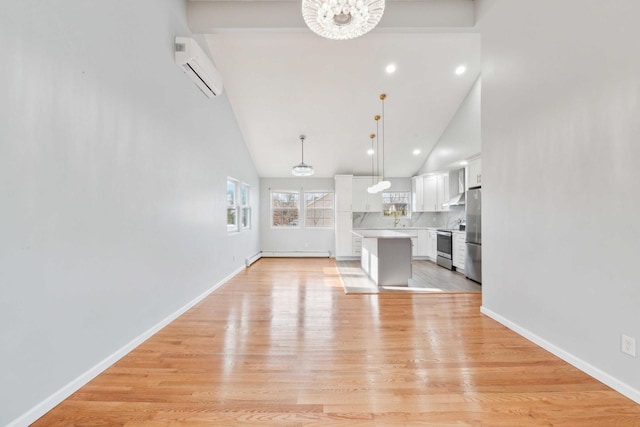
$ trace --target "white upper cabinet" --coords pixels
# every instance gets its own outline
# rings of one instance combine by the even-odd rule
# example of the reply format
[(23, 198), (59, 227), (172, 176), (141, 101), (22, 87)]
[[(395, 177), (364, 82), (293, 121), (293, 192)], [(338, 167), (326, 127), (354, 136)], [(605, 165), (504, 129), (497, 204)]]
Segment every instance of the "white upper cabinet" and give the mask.
[(479, 158), (468, 162), (467, 168), (467, 189), (480, 186), (482, 185), (481, 159)]
[(449, 196), (449, 174), (442, 174), (436, 176), (437, 184), (437, 202), (436, 211), (448, 211), (449, 207), (448, 205), (450, 197)]
[(378, 181), (369, 177), (353, 177), (353, 185), (352, 189), (353, 193), (352, 198), (352, 212), (382, 212), (383, 208), (382, 193), (378, 193), (372, 194), (367, 191), (367, 188)]
[(336, 212), (352, 212), (352, 183), (353, 175), (335, 175), (335, 194)]
[(443, 206), (449, 202), (449, 179), (448, 174), (442, 174), (438, 175), (433, 175), (417, 176), (412, 178), (412, 212), (436, 212), (449, 210), (448, 206)]
[(433, 212), (438, 210), (437, 208), (438, 204), (437, 189), (437, 176), (427, 176), (423, 178), (423, 205), (424, 207), (423, 211)]
[(411, 178), (412, 188), (412, 195), (411, 206), (412, 212), (420, 212), (424, 210), (424, 203), (423, 180), (423, 176), (416, 176)]

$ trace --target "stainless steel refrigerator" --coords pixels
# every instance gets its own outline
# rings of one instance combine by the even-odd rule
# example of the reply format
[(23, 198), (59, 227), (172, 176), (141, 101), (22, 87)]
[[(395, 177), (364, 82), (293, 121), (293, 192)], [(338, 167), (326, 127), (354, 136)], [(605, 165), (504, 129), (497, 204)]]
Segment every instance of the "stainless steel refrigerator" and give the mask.
[(481, 253), (481, 188), (477, 188), (469, 189), (467, 193), (466, 208), (466, 245), (465, 274), (467, 278), (480, 283), (482, 282)]

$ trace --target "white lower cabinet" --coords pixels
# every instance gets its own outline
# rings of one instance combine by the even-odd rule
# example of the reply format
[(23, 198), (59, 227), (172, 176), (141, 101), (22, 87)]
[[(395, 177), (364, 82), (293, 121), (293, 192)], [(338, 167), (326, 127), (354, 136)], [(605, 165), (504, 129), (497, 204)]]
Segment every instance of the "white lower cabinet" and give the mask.
[(355, 256), (360, 257), (362, 252), (362, 238), (358, 236), (354, 235), (352, 235), (352, 255)]
[(464, 232), (454, 232), (452, 242), (452, 260), (453, 266), (460, 270), (464, 270), (465, 265), (466, 249), (466, 243), (465, 245), (466, 236)]
[(418, 243), (417, 256), (422, 257), (427, 257), (428, 255), (428, 231), (426, 230), (418, 230)]
[(427, 244), (427, 256), (431, 259), (435, 261), (437, 256), (437, 231), (435, 230), (427, 230), (428, 239)]
[(412, 258), (419, 256), (418, 253), (418, 237), (413, 237), (411, 238), (412, 248)]
[[(362, 252), (362, 238), (352, 234), (352, 220), (351, 213), (342, 213), (338, 212), (336, 222), (336, 257), (360, 257)], [(413, 258), (427, 258), (435, 262), (437, 255), (437, 233), (435, 229), (419, 229), (421, 230), (404, 231), (411, 238)], [(397, 229), (390, 229), (394, 231), (401, 231)], [(464, 263), (464, 255), (461, 262)], [(464, 234), (462, 243), (464, 244)]]

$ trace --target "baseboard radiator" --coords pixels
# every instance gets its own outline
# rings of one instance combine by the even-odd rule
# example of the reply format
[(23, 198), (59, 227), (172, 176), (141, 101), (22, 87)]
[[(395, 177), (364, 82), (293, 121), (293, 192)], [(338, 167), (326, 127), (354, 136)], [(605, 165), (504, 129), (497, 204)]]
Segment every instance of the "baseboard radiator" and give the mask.
[(262, 253), (260, 252), (257, 253), (245, 259), (246, 268), (247, 267), (249, 267), (258, 260), (262, 257)]
[(263, 251), (261, 253), (262, 257), (327, 257), (327, 258), (331, 256), (330, 251)]

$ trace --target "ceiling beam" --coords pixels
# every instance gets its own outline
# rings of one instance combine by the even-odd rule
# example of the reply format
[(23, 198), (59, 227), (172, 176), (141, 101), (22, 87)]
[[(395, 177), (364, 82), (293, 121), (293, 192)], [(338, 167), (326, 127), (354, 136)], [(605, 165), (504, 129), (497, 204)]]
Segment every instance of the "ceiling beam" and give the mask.
[[(249, 0), (247, 1), (189, 1), (187, 7), (188, 22), (192, 33), (208, 34), (225, 32), (260, 31), (306, 31), (307, 27), (302, 17), (300, 1), (277, 1)], [(475, 25), (475, 10), (473, 0), (393, 0), (387, 1), (385, 12), (377, 30), (402, 31), (427, 31), (435, 29), (469, 29)]]

